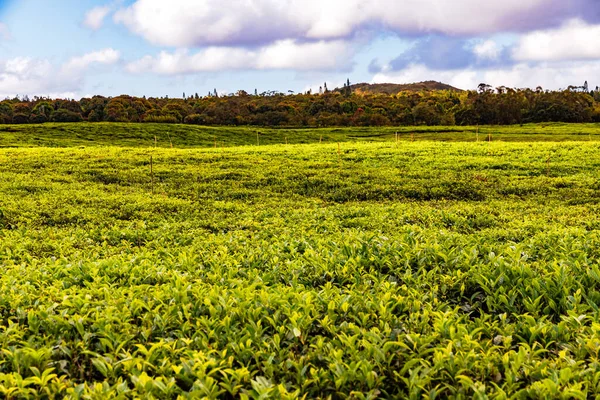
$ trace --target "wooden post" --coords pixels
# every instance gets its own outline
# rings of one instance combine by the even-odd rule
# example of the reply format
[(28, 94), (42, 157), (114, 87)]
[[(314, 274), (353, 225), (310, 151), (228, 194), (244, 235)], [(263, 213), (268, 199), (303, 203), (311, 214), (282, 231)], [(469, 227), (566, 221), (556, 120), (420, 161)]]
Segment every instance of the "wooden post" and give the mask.
[(256, 134), (257, 138), (257, 146), (259, 146), (260, 145), (259, 140), (259, 133), (257, 130)]
[(151, 180), (152, 193), (154, 196), (154, 184), (153, 167), (153, 157), (151, 156), (150, 160)]
[(155, 149), (157, 145), (157, 139), (156, 134), (154, 137), (155, 141), (154, 139), (155, 145)]
[(488, 134), (488, 142), (491, 142), (492, 140), (491, 132), (489, 133)]
[(414, 142), (414, 133), (411, 133), (411, 142)]

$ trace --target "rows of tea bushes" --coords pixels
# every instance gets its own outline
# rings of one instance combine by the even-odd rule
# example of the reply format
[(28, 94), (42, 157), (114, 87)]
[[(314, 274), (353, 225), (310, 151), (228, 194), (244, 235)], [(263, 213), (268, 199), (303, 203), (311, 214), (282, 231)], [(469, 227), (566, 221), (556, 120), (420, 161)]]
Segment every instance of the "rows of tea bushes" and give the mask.
[(0, 393), (7, 398), (323, 398), (588, 398), (600, 395), (600, 172), (600, 143), (405, 143), (282, 145), (208, 149), (100, 148), (8, 148), (0, 151)]
[(202, 126), (178, 124), (138, 123), (82, 123), (57, 123), (14, 125), (0, 125), (0, 147), (103, 147), (107, 146), (157, 148), (217, 148), (247, 145), (300, 144), (319, 144), (351, 142), (375, 142), (450, 141), (476, 142), (481, 141), (530, 142), (549, 141), (553, 142), (572, 141), (595, 141), (600, 139), (600, 124), (565, 124), (561, 123), (539, 124), (528, 124), (512, 126), (430, 126), (305, 128), (288, 128), (240, 126), (236, 127)]

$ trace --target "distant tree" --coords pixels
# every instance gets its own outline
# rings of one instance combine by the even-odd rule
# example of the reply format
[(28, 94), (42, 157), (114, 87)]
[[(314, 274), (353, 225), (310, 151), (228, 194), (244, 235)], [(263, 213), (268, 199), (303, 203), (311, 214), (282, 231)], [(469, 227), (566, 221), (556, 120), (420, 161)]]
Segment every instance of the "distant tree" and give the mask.
[(413, 113), (414, 121), (416, 125), (439, 125), (441, 121), (442, 117), (435, 105), (428, 102), (422, 102), (413, 107)]
[(13, 114), (13, 111), (9, 104), (5, 103), (0, 103), (0, 123), (5, 124), (11, 123)]
[(33, 108), (30, 118), (34, 123), (41, 123), (49, 121), (54, 110), (52, 104), (48, 101), (39, 101)]
[(20, 102), (13, 105), (12, 108), (14, 115), (21, 114), (25, 114), (28, 118), (31, 111), (31, 105), (28, 103), (24, 102)]
[(344, 85), (344, 89), (343, 87), (342, 93), (345, 97), (349, 97), (352, 93), (350, 81), (348, 78), (345, 84)]
[(83, 120), (82, 119), (81, 115), (66, 109), (59, 109), (54, 112), (52, 116), (52, 121), (57, 122), (80, 122)]
[(480, 83), (478, 86), (478, 91), (480, 94), (492, 92), (492, 86), (484, 83)]
[(22, 113), (17, 113), (13, 115), (12, 119), (12, 123), (15, 124), (26, 124), (30, 122), (29, 117), (29, 115)]

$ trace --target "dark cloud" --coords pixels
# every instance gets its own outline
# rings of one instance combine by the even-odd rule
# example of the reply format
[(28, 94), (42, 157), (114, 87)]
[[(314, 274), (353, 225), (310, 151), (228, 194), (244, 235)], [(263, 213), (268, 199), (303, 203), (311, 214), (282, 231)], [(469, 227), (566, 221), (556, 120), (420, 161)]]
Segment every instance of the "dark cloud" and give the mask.
[(370, 73), (375, 74), (381, 72), (383, 68), (378, 59), (373, 59), (370, 63), (368, 67), (369, 74)]
[(600, 0), (546, 0), (538, 7), (529, 12), (505, 16), (501, 24), (504, 26), (506, 31), (524, 32), (558, 27), (566, 21), (575, 18), (583, 20), (589, 23), (600, 23)]
[[(488, 68), (508, 65), (513, 63), (511, 57), (511, 49), (506, 47), (499, 49), (497, 58), (482, 58), (478, 57), (474, 50), (477, 43), (469, 40), (459, 38), (436, 35), (433, 35), (420, 39), (409, 49), (392, 60), (389, 64), (390, 70), (397, 71), (404, 69), (412, 64), (421, 64), (433, 70), (457, 70), (471, 67), (484, 68)], [(382, 68), (377, 60), (373, 60), (369, 66), (369, 72), (373, 73), (380, 72)]]
[(475, 57), (472, 51), (466, 48), (466, 44), (464, 40), (439, 36), (432, 36), (427, 38), (419, 40), (414, 47), (410, 49), (391, 61), (390, 66), (393, 70), (400, 70), (405, 68), (411, 64), (423, 64), (432, 69), (443, 70), (464, 68), (474, 63)]

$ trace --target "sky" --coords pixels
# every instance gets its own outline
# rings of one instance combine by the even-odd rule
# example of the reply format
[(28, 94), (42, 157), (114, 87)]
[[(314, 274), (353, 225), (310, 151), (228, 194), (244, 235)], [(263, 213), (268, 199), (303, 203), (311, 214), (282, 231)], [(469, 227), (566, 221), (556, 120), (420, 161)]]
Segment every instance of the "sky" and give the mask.
[(315, 91), (326, 82), (329, 88), (339, 87), (348, 79), (353, 83), (405, 83), (436, 80), (464, 89), (475, 89), (481, 83), (497, 86), (559, 89), (574, 85), (581, 86), (587, 80), (592, 88), (600, 84), (600, 0), (191, 0), (0, 0), (0, 98), (26, 95), (77, 99), (94, 95), (114, 96), (125, 94), (136, 96), (177, 97), (216, 90), (220, 93), (265, 91), (296, 92)]

